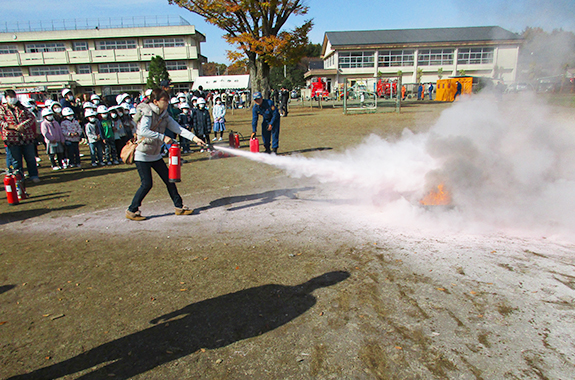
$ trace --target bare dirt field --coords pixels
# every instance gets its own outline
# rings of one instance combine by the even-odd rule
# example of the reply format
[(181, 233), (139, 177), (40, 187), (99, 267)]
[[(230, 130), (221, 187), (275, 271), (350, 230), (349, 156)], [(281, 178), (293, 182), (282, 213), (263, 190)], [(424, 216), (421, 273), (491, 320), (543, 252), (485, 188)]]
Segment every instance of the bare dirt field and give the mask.
[[(567, 240), (541, 235), (490, 231), (424, 231), (415, 226), (382, 223), (377, 203), (357, 201), (363, 191), (351, 184), (342, 192), (311, 176), (292, 177), (279, 167), (237, 157), (210, 159), (207, 153), (186, 154), (179, 189), (185, 203), (196, 210), (192, 216), (175, 216), (166, 191), (158, 176), (141, 209), (149, 219), (139, 223), (124, 219), (124, 212), (140, 183), (134, 165), (89, 168), (89, 157), (83, 157), (84, 168), (52, 172), (42, 154), (41, 183), (28, 186), (31, 198), (16, 206), (0, 203), (0, 379), (533, 379), (573, 379), (575, 372), (575, 245)], [(416, 134), (428, 130), (452, 104), (408, 104), (400, 113), (343, 116), (340, 109), (293, 108), (281, 124), (280, 157), (329, 157), (359, 145), (370, 133), (394, 142), (406, 127)], [(248, 136), (251, 131), (251, 112), (238, 109), (227, 117), (227, 127)], [(437, 209), (423, 213), (454, 212)]]

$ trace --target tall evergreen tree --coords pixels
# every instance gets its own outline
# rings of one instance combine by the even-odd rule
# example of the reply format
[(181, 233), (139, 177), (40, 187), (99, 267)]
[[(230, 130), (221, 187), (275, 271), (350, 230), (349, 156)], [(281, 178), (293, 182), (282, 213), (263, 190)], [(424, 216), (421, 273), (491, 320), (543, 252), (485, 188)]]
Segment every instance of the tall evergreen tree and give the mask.
[(148, 71), (149, 71), (146, 87), (153, 89), (160, 88), (160, 82), (163, 80), (169, 80), (170, 78), (166, 66), (164, 59), (160, 56), (156, 56), (151, 59)]

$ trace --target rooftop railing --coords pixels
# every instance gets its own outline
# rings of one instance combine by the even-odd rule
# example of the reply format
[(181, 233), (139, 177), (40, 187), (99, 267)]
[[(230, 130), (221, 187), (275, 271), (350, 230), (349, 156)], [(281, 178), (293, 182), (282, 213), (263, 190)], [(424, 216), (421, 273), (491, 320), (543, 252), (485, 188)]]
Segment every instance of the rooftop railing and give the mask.
[(41, 21), (18, 21), (6, 22), (0, 25), (0, 33), (33, 32), (51, 31), (74, 30), (104, 29), (123, 28), (149, 27), (172, 26), (181, 26), (190, 25), (189, 22), (180, 16), (169, 15), (167, 16), (144, 16), (122, 17), (97, 18), (75, 19), (68, 19)]

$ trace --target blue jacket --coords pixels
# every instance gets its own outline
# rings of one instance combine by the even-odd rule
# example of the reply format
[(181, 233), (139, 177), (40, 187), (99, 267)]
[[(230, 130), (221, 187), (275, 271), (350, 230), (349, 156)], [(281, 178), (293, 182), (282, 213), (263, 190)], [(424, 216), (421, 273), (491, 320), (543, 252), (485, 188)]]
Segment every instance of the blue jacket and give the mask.
[(275, 107), (273, 101), (268, 99), (264, 99), (261, 105), (254, 104), (252, 110), (252, 132), (257, 132), (257, 123), (259, 115), (263, 115), (263, 121), (262, 125), (266, 126), (271, 124), (273, 126), (279, 125), (280, 120), (280, 116), (277, 107)]

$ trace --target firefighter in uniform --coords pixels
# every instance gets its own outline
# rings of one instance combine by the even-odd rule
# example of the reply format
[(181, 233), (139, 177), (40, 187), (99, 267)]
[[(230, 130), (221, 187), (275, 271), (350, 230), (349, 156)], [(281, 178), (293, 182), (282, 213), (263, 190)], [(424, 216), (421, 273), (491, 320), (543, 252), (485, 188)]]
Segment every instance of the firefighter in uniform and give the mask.
[(261, 114), (263, 118), (262, 125), (262, 137), (265, 149), (265, 153), (276, 153), (279, 145), (280, 121), (280, 116), (277, 108), (274, 104), (272, 100), (267, 99), (263, 99), (261, 92), (256, 92), (253, 96), (254, 102), (255, 104), (252, 109), (252, 133), (251, 138), (256, 137), (258, 119)]

